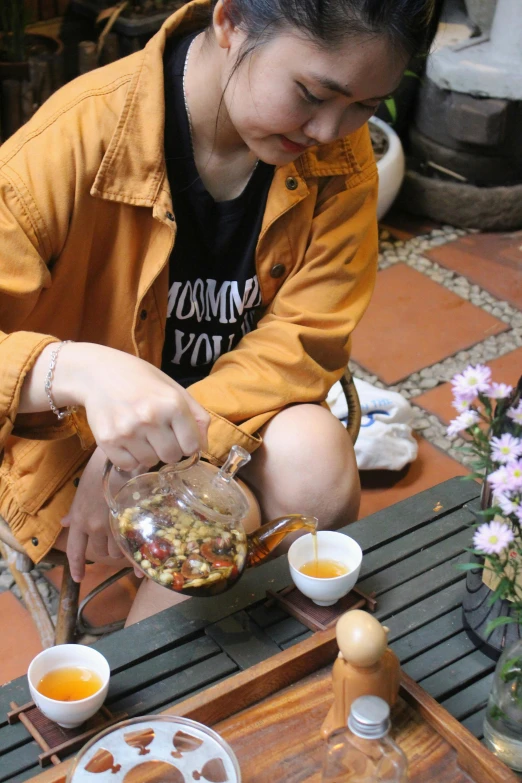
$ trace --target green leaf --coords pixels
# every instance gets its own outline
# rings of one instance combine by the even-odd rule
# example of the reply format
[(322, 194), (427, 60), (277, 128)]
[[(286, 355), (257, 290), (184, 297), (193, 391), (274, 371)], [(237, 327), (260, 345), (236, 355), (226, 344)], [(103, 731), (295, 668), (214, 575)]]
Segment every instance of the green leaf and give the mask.
[(519, 678), (522, 676), (522, 662), (520, 658), (516, 657), (507, 660), (504, 664), (500, 671), (499, 675), (501, 679), (505, 682), (509, 682)]
[(420, 81), (422, 81), (420, 75), (410, 70), (405, 70), (404, 72), (404, 76), (407, 76), (418, 79)]
[(501, 579), (496, 589), (489, 597), (487, 602), (490, 607), (498, 600), (504, 597), (505, 592), (509, 588), (510, 584), (510, 580), (505, 576), (501, 578)]
[(480, 568), (484, 568), (484, 565), (479, 563), (471, 563), (467, 562), (469, 563), (457, 563), (456, 566), (457, 569), (463, 571), (468, 571)]
[(510, 617), (506, 617), (502, 616), (503, 617), (498, 617), (488, 623), (485, 632), (487, 637), (494, 630), (498, 627), (503, 625), (512, 624), (518, 622), (514, 618)]
[(384, 103), (389, 113), (392, 126), (396, 122), (397, 118), (397, 108), (396, 103), (393, 97), (391, 97), (384, 100)]
[(492, 720), (497, 721), (495, 720), (505, 719), (507, 716), (505, 712), (496, 705), (492, 705), (489, 712), (489, 716)]

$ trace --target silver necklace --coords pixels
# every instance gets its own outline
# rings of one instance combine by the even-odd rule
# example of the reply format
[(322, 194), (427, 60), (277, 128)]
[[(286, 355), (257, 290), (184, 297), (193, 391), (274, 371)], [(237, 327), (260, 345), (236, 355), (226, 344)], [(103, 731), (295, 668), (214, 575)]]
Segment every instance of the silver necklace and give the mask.
[[(189, 57), (194, 44), (201, 34), (200, 33), (194, 37), (189, 46), (187, 52), (184, 65), (182, 79), (182, 85), (184, 104), (186, 112), (188, 123), (192, 152), (194, 156), (193, 130), (190, 111), (189, 110), (186, 92), (186, 75), (188, 67)], [(250, 173), (249, 180), (259, 164), (259, 159), (257, 159)]]

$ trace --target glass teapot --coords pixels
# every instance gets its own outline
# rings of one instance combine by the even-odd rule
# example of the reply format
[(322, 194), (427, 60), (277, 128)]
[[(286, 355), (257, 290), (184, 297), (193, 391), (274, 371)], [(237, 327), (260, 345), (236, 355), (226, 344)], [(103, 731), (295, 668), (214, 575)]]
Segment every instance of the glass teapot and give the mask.
[(275, 519), (247, 535), (241, 522), (248, 510), (248, 499), (234, 478), (238, 469), (250, 460), (250, 454), (238, 446), (233, 446), (221, 470), (199, 460), (199, 452), (179, 463), (162, 467), (159, 471), (142, 474), (128, 480), (114, 496), (110, 487), (111, 462), (107, 460), (104, 470), (104, 494), (110, 510), (112, 532), (122, 552), (146, 576), (169, 589), (188, 595), (209, 596), (224, 592), (236, 582), (245, 568), (260, 562), (268, 556), (287, 534), (303, 529), (315, 532), (318, 522), (316, 518), (293, 514)]

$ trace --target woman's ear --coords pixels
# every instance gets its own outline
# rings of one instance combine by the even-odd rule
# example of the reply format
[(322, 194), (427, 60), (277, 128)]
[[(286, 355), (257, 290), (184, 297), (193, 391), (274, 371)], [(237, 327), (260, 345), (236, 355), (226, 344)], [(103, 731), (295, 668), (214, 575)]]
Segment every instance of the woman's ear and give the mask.
[(230, 0), (218, 0), (213, 12), (213, 26), (215, 35), (219, 46), (226, 49), (230, 48), (232, 41), (232, 36), (236, 29), (230, 17), (228, 8), (230, 4)]

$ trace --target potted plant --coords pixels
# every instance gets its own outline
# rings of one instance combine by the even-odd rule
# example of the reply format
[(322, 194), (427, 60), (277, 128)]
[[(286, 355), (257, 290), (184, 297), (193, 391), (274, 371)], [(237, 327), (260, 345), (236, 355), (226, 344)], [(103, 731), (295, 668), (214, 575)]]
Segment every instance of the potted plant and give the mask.
[[(471, 456), (473, 471), (467, 478), (483, 480), (481, 504), (471, 550), (473, 562), (459, 566), (480, 576), (481, 594), (465, 606), (465, 621), (475, 639), (492, 657), (497, 658), (508, 642), (519, 640), (518, 627), (522, 619), (522, 379), (514, 390), (505, 384), (492, 382), (490, 368), (478, 364), (453, 377), (453, 405), (460, 413), (448, 426), (448, 436), (452, 438), (465, 432), (466, 444), (459, 448)], [(480, 607), (481, 614), (473, 617), (474, 604)], [(505, 635), (509, 630), (513, 631), (509, 638)]]
[(377, 212), (377, 216), (379, 220), (386, 214), (398, 194), (403, 181), (405, 170), (405, 158), (401, 141), (398, 136), (388, 123), (376, 117), (372, 117), (369, 124), (371, 138), (379, 175), (379, 186)]
[(166, 18), (186, 3), (189, 0), (123, 0), (115, 4), (113, 0), (71, 0), (71, 8), (73, 12), (96, 19), (96, 23), (103, 26), (100, 36), (101, 42), (100, 51), (109, 32), (113, 31), (118, 37), (117, 56), (123, 57), (143, 47), (154, 33), (159, 29)]
[(522, 736), (522, 640), (520, 636), (522, 617), (522, 377), (514, 390), (505, 384), (492, 382), (490, 368), (478, 364), (453, 377), (453, 404), (460, 414), (447, 427), (450, 438), (466, 432), (467, 442), (462, 448), (471, 455), (474, 470), (468, 478), (483, 480), (482, 501), (470, 550), (471, 562), (457, 566), (467, 571), (467, 593), (463, 603), (464, 623), (473, 641), (492, 658), (499, 658), (484, 724), (485, 742), (513, 769), (522, 770), (522, 744), (516, 739)]
[(63, 46), (60, 40), (47, 34), (26, 32), (26, 21), (24, 0), (0, 0), (0, 126), (3, 139), (7, 138), (25, 122), (52, 92), (62, 84), (61, 61)]

